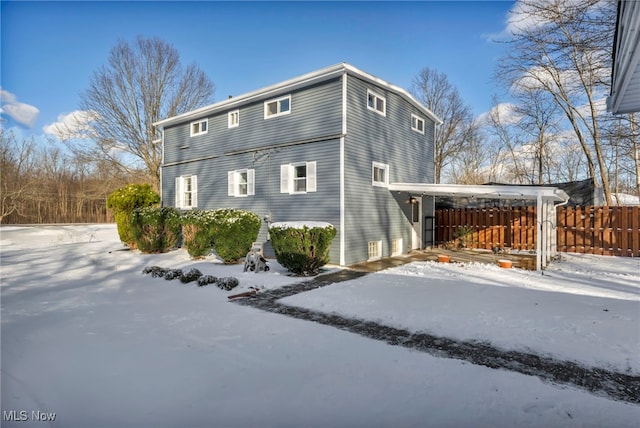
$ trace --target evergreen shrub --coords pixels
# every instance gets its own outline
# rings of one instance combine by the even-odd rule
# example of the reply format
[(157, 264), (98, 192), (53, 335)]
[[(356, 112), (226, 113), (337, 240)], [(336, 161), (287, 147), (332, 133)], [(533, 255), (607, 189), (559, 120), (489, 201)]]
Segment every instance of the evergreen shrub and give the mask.
[(317, 223), (309, 224), (297, 223), (289, 225), (285, 223), (274, 223), (270, 229), (271, 242), (278, 262), (292, 272), (299, 275), (310, 276), (317, 275), (321, 266), (329, 262), (329, 251), (331, 243), (337, 232), (334, 226), (328, 223)]
[(172, 207), (144, 207), (135, 209), (134, 208), (131, 219), (131, 230), (137, 246), (143, 253), (160, 253), (168, 251), (176, 247), (180, 236), (181, 227), (180, 224), (180, 215), (178, 210)]
[(252, 243), (256, 241), (261, 225), (261, 220), (259, 216), (252, 212), (244, 210), (234, 209), (218, 209), (211, 212), (213, 219), (212, 230), (215, 250), (225, 263), (235, 263), (239, 259), (245, 256), (251, 249)]
[(131, 228), (131, 219), (133, 210), (139, 208), (157, 205), (160, 201), (160, 197), (158, 193), (153, 190), (149, 184), (130, 184), (122, 188), (116, 190), (109, 195), (107, 199), (107, 208), (113, 211), (120, 240), (132, 249), (136, 249), (136, 243)]
[(215, 219), (211, 210), (192, 210), (183, 212), (181, 217), (183, 245), (187, 250), (188, 254), (193, 258), (200, 258), (208, 254), (213, 249), (213, 226)]

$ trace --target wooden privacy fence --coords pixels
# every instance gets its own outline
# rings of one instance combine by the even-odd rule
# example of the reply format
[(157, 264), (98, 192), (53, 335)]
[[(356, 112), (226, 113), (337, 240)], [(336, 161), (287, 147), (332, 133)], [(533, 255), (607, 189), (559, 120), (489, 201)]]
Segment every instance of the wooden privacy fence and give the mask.
[(636, 206), (614, 207), (562, 207), (557, 210), (557, 251), (635, 257), (640, 256), (640, 207)]
[[(640, 257), (640, 206), (625, 207), (557, 207), (556, 216), (557, 251), (635, 257)], [(471, 228), (469, 247), (482, 249), (509, 248), (516, 250), (536, 250), (537, 220), (536, 207), (496, 207), (490, 208), (456, 209), (436, 210), (435, 223), (435, 245), (446, 245), (456, 240), (458, 232), (466, 226)]]

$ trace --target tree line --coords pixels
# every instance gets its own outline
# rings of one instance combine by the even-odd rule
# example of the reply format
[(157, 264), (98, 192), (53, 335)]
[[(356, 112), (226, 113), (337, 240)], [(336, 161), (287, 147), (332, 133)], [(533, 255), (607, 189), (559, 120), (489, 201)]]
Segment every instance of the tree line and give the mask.
[(0, 128), (0, 224), (76, 223), (81, 222), (95, 223), (113, 222), (113, 215), (106, 208), (106, 197), (116, 189), (128, 183), (144, 182), (149, 180), (145, 171), (123, 170), (106, 161), (100, 163), (86, 162), (80, 157), (69, 153), (51, 142), (46, 145), (37, 144), (33, 138), (18, 138), (13, 131)]
[[(444, 121), (435, 131), (435, 183), (480, 184), (490, 182), (521, 184), (550, 184), (591, 178), (603, 191), (606, 206), (614, 204), (613, 193), (640, 194), (640, 119), (637, 114), (614, 116), (606, 111), (605, 100), (610, 90), (611, 58), (616, 18), (616, 2), (609, 0), (557, 1), (519, 0), (512, 9), (509, 21), (509, 34), (499, 42), (505, 44), (505, 53), (496, 64), (495, 81), (503, 92), (495, 94), (491, 111), (477, 118), (445, 74), (426, 67), (416, 75), (408, 91)], [(162, 155), (161, 136), (152, 123), (212, 103), (215, 85), (196, 64), (182, 67), (177, 49), (160, 39), (139, 37), (132, 43), (121, 41), (111, 50), (107, 63), (91, 76), (89, 87), (81, 96), (80, 106), (84, 115), (71, 124), (61, 125), (56, 132), (65, 149), (50, 145), (43, 147), (28, 139), (19, 140), (9, 131), (2, 131), (1, 223), (84, 222), (113, 221), (105, 206), (106, 195), (124, 184), (148, 182), (158, 190)]]

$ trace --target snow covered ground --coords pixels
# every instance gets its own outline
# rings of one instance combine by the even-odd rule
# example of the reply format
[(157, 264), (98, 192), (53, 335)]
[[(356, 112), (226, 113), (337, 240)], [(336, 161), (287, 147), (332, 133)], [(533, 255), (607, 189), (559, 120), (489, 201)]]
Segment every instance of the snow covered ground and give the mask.
[[(16, 419), (34, 421), (39, 412), (55, 413), (54, 427), (238, 427), (361, 426), (514, 427), (639, 427), (640, 406), (600, 397), (575, 388), (542, 382), (538, 378), (433, 356), (372, 340), (326, 326), (229, 303), (226, 296), (255, 286), (273, 288), (299, 281), (271, 260), (269, 273), (242, 273), (242, 265), (224, 265), (212, 258), (193, 262), (183, 250), (153, 256), (123, 250), (113, 225), (0, 228), (1, 298), (1, 382), (2, 426), (28, 426)], [(567, 254), (565, 260), (541, 274), (481, 265), (450, 265), (415, 263), (286, 298), (287, 303), (454, 338), (481, 340), (505, 349), (517, 349), (636, 375), (640, 372), (640, 260)], [(176, 268), (197, 268), (207, 275), (238, 277), (241, 286), (229, 292), (155, 278), (141, 273), (149, 265)]]

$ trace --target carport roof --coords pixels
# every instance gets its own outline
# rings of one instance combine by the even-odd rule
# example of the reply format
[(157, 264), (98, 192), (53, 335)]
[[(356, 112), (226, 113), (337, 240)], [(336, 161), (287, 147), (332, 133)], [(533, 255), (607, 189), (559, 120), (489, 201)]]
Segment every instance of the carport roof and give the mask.
[(422, 195), (437, 196), (462, 197), (469, 197), (493, 199), (506, 199), (537, 200), (539, 196), (544, 200), (556, 202), (565, 202), (570, 199), (566, 192), (555, 187), (544, 186), (500, 185), (470, 185), (448, 184), (410, 183), (391, 183), (388, 187), (390, 191), (404, 191)]

